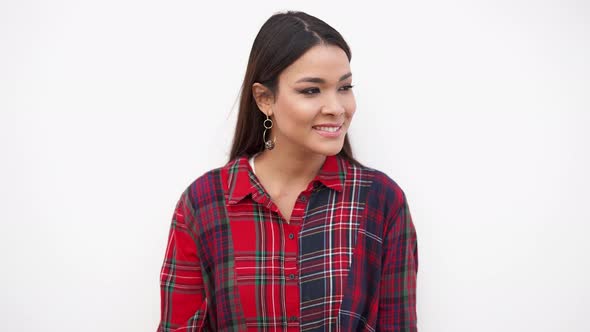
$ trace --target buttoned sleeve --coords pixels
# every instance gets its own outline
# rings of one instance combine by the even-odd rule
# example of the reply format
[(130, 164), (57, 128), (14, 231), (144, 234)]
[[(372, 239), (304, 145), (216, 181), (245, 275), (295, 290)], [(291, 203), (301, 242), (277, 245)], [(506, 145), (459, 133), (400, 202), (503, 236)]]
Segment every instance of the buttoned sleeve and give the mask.
[(393, 208), (391, 212), (386, 219), (386, 229), (383, 246), (382, 269), (377, 326), (377, 331), (387, 331), (412, 332), (417, 331), (416, 296), (416, 286), (418, 267), (418, 253), (417, 236), (405, 194), (401, 191), (401, 203), (396, 204), (399, 208)]
[(194, 215), (187, 189), (181, 196), (176, 205), (172, 219), (165, 256), (160, 275), (161, 301), (161, 317), (157, 332), (186, 331), (205, 331), (205, 319), (207, 315), (207, 300), (205, 294), (202, 272), (195, 240), (190, 227), (194, 222)]

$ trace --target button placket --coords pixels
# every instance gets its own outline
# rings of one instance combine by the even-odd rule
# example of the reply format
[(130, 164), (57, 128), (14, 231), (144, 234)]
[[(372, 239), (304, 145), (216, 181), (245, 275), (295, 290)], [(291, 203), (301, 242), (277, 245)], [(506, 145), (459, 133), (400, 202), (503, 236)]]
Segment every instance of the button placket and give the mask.
[(286, 255), (285, 264), (283, 268), (284, 273), (282, 277), (283, 277), (285, 281), (284, 285), (286, 293), (285, 304), (285, 316), (288, 322), (291, 327), (295, 326), (299, 321), (300, 308), (299, 289), (298, 277), (299, 273), (299, 264), (297, 259), (298, 251), (298, 234), (301, 227), (297, 224), (284, 225), (286, 243), (285, 244)]

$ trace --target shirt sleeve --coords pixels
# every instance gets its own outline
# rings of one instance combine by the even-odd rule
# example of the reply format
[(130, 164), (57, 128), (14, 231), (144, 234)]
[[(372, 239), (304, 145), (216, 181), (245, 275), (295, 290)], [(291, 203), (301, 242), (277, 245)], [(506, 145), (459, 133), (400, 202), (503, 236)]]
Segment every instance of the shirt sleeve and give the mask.
[(188, 198), (188, 191), (184, 191), (175, 208), (170, 228), (165, 256), (160, 275), (161, 299), (161, 318), (157, 332), (188, 331), (205, 331), (205, 320), (207, 313), (207, 300), (205, 294), (201, 266), (196, 248), (196, 243), (191, 232), (191, 227), (194, 223), (190, 200)]
[(377, 326), (377, 331), (417, 332), (416, 297), (416, 286), (418, 267), (418, 253), (417, 236), (405, 195), (402, 192), (402, 202), (393, 217), (387, 218), (387, 226), (383, 246), (383, 258)]

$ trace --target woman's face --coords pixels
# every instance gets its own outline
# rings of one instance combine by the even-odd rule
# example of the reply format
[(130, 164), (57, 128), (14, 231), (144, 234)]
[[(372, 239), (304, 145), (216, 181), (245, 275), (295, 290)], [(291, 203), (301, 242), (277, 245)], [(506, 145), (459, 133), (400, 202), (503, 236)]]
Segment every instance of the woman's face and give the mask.
[(323, 155), (334, 155), (340, 152), (343, 146), (345, 136), (357, 107), (352, 89), (352, 78), (349, 62), (345, 52), (340, 47), (329, 45), (316, 45), (310, 49), (281, 73), (278, 80), (278, 92), (271, 106), (273, 126), (270, 137), (276, 137), (276, 148), (287, 149), (292, 152), (315, 153)]

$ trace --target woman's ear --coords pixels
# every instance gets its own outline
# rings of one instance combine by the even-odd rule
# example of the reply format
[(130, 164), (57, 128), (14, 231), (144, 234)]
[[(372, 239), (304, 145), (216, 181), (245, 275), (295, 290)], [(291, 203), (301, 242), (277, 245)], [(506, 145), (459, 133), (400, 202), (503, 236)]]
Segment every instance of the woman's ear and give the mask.
[(252, 85), (252, 91), (253, 97), (259, 109), (266, 115), (271, 116), (272, 114), (272, 105), (274, 101), (273, 95), (271, 91), (267, 87), (260, 83), (257, 82)]

